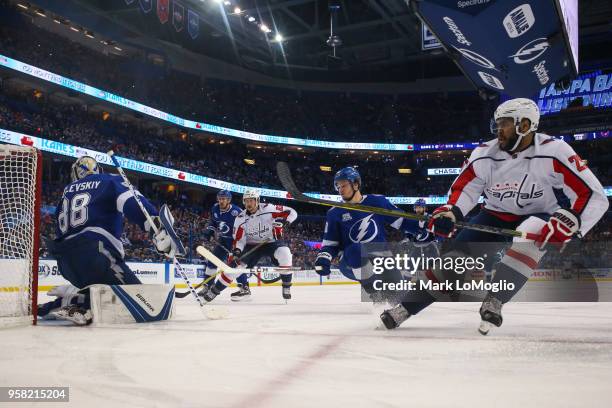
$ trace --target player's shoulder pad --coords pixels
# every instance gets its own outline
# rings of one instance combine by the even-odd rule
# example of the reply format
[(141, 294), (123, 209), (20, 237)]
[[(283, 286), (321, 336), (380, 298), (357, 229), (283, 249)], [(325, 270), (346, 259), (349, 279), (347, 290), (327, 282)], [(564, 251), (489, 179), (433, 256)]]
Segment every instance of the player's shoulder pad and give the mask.
[(332, 207), (327, 210), (327, 215), (330, 216), (334, 215), (334, 214), (342, 209), (338, 207)]
[(389, 201), (387, 197), (383, 195), (379, 194), (367, 194), (366, 196), (365, 194), (363, 201), (361, 202), (366, 202), (376, 204), (384, 203)]
[(124, 180), (120, 175), (114, 174), (102, 173), (104, 174), (100, 174), (89, 176), (91, 177), (95, 177), (99, 180), (103, 182), (107, 182), (121, 185), (126, 188), (128, 188), (128, 187)]
[(231, 215), (235, 217), (239, 216), (239, 214), (243, 211), (239, 206), (232, 204), (230, 212)]
[(536, 133), (534, 143), (536, 150), (536, 154), (548, 156), (569, 156), (575, 154), (573, 148), (566, 142), (561, 139), (556, 138), (545, 134)]
[(246, 209), (242, 210), (241, 210), (239, 214), (235, 217), (238, 218), (242, 218), (246, 217)]
[(466, 162), (468, 164), (479, 158), (489, 156), (493, 156), (499, 152), (499, 148), (497, 138), (489, 141), (482, 143), (472, 150), (470, 155)]
[(544, 134), (538, 133), (536, 133), (535, 136), (534, 144), (541, 146), (548, 145), (551, 143), (554, 145), (558, 145), (558, 143), (553, 143), (556, 142), (563, 142), (563, 140), (555, 138), (555, 137)]

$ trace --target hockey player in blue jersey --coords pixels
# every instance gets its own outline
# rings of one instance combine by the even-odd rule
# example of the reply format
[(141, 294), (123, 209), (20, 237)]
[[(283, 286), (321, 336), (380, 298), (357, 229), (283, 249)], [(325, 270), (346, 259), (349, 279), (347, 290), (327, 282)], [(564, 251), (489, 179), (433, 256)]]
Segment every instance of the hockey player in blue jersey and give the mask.
[[(217, 232), (217, 244), (212, 253), (220, 259), (227, 259), (232, 250), (233, 240), (232, 234), (235, 218), (241, 213), (242, 209), (238, 206), (231, 203), (232, 195), (230, 191), (224, 190), (220, 190), (217, 194), (217, 201), (211, 209), (211, 217), (204, 236), (206, 240), (211, 241)], [(245, 299), (251, 294), (248, 285), (248, 277), (245, 273), (236, 278), (239, 286), (240, 290), (231, 294), (231, 299), (235, 301)], [(217, 268), (212, 263), (208, 262), (205, 271), (204, 280), (215, 274)], [(210, 284), (204, 285), (199, 293), (202, 297), (208, 290), (208, 288), (215, 282), (210, 282)]]
[[(74, 163), (71, 169), (71, 183), (66, 186), (55, 213), (56, 225), (56, 239), (48, 243), (51, 254), (56, 257), (59, 270), (63, 277), (78, 289), (94, 284), (122, 285), (139, 284), (139, 280), (124, 261), (124, 249), (120, 238), (123, 232), (123, 224), (124, 218), (151, 233), (153, 242), (157, 250), (161, 253), (169, 254), (176, 249), (169, 234), (163, 226), (156, 208), (141, 195), (141, 201), (158, 227), (158, 233), (153, 236), (152, 229), (138, 205), (132, 193), (119, 175), (103, 174), (96, 160), (88, 156), (83, 156)], [(50, 316), (83, 325), (91, 322), (91, 313), (89, 307), (88, 291), (84, 291), (78, 296), (60, 298), (39, 307), (39, 316)], [(60, 296), (67, 294), (60, 289), (55, 292)]]
[[(342, 273), (350, 279), (359, 281), (367, 292), (369, 293), (371, 283), (363, 280), (361, 274), (362, 263), (361, 254), (362, 244), (378, 242), (382, 243), (386, 242), (385, 225), (389, 225), (397, 229), (402, 228), (405, 219), (334, 207), (328, 211), (322, 245), (315, 262), (315, 271), (322, 276), (329, 276), (332, 260), (338, 256), (341, 256), (339, 268)], [(344, 202), (355, 203), (392, 210), (401, 211), (385, 197), (381, 195), (362, 195), (361, 190), (362, 180), (357, 170), (352, 167), (347, 167), (338, 171), (334, 178), (334, 186)]]
[[(427, 230), (427, 220), (405, 219), (402, 228), (407, 240), (412, 243), (417, 252), (416, 256), (439, 256), (439, 251), (436, 243), (438, 240), (434, 233)], [(414, 213), (422, 216), (427, 215), (426, 210), (426, 203), (424, 199), (420, 198), (415, 201), (413, 208)]]
[[(407, 238), (417, 246), (426, 246), (430, 243), (436, 241), (435, 235), (427, 230), (427, 221), (423, 220), (407, 219), (403, 223), (403, 231)], [(421, 216), (426, 215), (426, 203), (424, 199), (420, 198), (415, 201), (413, 207), (414, 213)]]

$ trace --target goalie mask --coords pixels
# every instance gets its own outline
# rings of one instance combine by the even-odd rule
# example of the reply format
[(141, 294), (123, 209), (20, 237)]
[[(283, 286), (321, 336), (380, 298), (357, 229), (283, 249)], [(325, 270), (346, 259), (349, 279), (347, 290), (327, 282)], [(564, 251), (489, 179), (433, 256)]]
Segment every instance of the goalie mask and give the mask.
[(89, 156), (83, 156), (78, 159), (74, 163), (71, 168), (71, 181), (73, 182), (81, 179), (91, 174), (101, 174), (102, 170), (97, 161), (93, 158)]

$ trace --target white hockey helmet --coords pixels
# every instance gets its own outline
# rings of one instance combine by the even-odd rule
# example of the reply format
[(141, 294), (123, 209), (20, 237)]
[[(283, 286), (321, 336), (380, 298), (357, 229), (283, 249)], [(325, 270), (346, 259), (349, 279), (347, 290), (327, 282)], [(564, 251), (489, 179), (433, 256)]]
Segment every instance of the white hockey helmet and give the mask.
[[(537, 130), (539, 124), (540, 114), (539, 108), (535, 102), (526, 98), (516, 98), (504, 102), (498, 106), (494, 113), (493, 120), (491, 124), (491, 130), (494, 134), (497, 132), (496, 121), (501, 118), (512, 118), (514, 122), (516, 132), (518, 136), (516, 143), (510, 150), (511, 151), (515, 150), (519, 145), (523, 137), (533, 131)], [(528, 119), (530, 122), (530, 128), (525, 132), (520, 132), (519, 128), (522, 119)]]
[(93, 157), (89, 156), (82, 156), (76, 160), (73, 164), (71, 168), (71, 181), (73, 182), (81, 179), (91, 174), (101, 174), (101, 169), (97, 161)]
[(245, 200), (251, 198), (256, 200), (257, 204), (259, 204), (260, 200), (260, 194), (258, 190), (254, 189), (247, 189), (243, 194), (243, 205), (245, 202)]

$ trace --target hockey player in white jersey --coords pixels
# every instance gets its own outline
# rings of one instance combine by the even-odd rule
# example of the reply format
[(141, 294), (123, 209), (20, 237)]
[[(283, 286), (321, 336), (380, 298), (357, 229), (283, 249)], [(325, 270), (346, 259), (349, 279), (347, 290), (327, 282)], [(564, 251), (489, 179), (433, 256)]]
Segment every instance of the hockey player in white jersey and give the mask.
[[(574, 237), (584, 235), (598, 222), (608, 209), (609, 204), (601, 184), (582, 159), (564, 141), (536, 132), (540, 116), (538, 106), (530, 99), (518, 98), (503, 102), (495, 111), (492, 132), (498, 137), (483, 144), (474, 150), (450, 188), (448, 202), (433, 212), (428, 228), (438, 236), (455, 239), (455, 246), (475, 242), (502, 242), (506, 239), (500, 235), (465, 229), (456, 234), (455, 222), (460, 221), (475, 207), (481, 195), (485, 196), (484, 204), (479, 214), (469, 221), (475, 223), (539, 234), (539, 239), (532, 241), (516, 237), (496, 268), (492, 283), (514, 282), (514, 289), (487, 293), (480, 309), (481, 319), (480, 333), (486, 334), (491, 327), (502, 325), (501, 306), (511, 300), (527, 281), (548, 249), (561, 248)], [(404, 303), (383, 313), (380, 318), (388, 329), (397, 327), (408, 318), (433, 303), (434, 299), (431, 295), (431, 300)], [(554, 190), (562, 190), (571, 203), (571, 208), (561, 208)]]
[[(283, 231), (287, 224), (293, 223), (297, 218), (297, 212), (292, 208), (286, 206), (267, 203), (260, 203), (260, 196), (258, 190), (250, 189), (243, 194), (243, 203), (245, 208), (235, 219), (233, 231), (233, 259), (241, 258), (238, 267), (253, 268), (262, 257), (269, 257), (274, 265), (279, 268), (282, 282), (282, 295), (284, 299), (291, 299), (290, 289), (292, 280), (292, 255), (288, 245), (283, 239)], [(221, 273), (215, 284), (203, 296), (207, 302), (212, 301), (220, 292), (230, 285), (234, 277)], [(232, 295), (232, 301), (250, 297), (250, 290), (248, 286), (242, 285), (239, 292)], [(246, 253), (258, 245), (262, 245), (244, 257), (240, 258), (243, 253)]]

